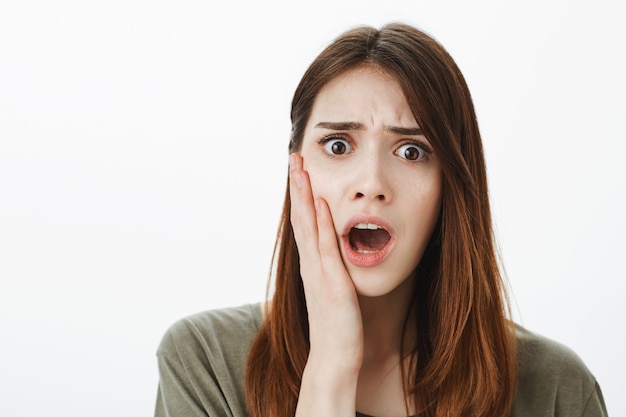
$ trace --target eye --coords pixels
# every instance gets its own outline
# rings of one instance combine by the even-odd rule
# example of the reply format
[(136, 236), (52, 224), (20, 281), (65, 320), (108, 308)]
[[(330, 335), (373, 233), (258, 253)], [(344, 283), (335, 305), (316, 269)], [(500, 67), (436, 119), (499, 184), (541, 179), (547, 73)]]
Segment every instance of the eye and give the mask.
[(408, 143), (408, 144), (401, 145), (395, 153), (402, 158), (411, 161), (420, 161), (426, 157), (428, 152), (421, 146), (417, 144), (413, 143)]
[(340, 137), (326, 137), (321, 142), (323, 145), (325, 150), (328, 154), (335, 155), (341, 155), (346, 154), (351, 152), (352, 148), (348, 141)]

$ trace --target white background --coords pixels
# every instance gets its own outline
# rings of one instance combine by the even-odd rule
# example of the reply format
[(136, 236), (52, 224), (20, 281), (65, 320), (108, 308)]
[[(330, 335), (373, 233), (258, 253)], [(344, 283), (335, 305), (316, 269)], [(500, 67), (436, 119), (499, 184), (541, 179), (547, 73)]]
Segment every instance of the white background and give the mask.
[(524, 2), (448, 1), (311, 1), (302, 5), (278, 0), (219, 3), (208, 1), (19, 1), (0, 3), (0, 417), (152, 416), (158, 380), (155, 351), (163, 332), (178, 318), (206, 309), (262, 300), (285, 185), (290, 98), (299, 78), (314, 56), (341, 31), (360, 23), (379, 25), (393, 19), (415, 24), (438, 38), (456, 59), (472, 90), (484, 139), (497, 232), (512, 291), (515, 318), (529, 328), (564, 343), (578, 353), (601, 382), (611, 416), (626, 415), (623, 376), (626, 372), (624, 326), (626, 203), (626, 82), (624, 14), (616, 1), (570, 2), (553, 0)]

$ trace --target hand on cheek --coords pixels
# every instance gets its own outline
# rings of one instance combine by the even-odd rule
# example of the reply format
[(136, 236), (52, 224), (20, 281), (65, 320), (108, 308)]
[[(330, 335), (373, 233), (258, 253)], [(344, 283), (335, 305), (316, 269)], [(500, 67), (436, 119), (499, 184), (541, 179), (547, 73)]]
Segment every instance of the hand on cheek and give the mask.
[(362, 324), (356, 291), (342, 260), (335, 233), (332, 217), (326, 201), (321, 198), (314, 199), (308, 174), (303, 168), (303, 158), (297, 154), (292, 154), (290, 158), (290, 177), (291, 221), (300, 259), (300, 271), (304, 287), (309, 319), (310, 343), (311, 347), (308, 366), (317, 358), (328, 366), (329, 360), (338, 365), (337, 369), (347, 366), (353, 369), (360, 368), (363, 353)]

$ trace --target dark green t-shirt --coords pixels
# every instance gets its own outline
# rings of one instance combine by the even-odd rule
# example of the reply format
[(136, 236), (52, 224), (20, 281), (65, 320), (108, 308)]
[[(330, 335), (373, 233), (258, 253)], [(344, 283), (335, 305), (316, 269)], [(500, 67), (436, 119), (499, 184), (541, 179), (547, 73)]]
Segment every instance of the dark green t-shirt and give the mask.
[[(177, 322), (165, 333), (157, 352), (160, 377), (156, 404), (155, 417), (198, 417), (247, 416), (244, 392), (244, 374), (249, 348), (260, 327), (262, 319), (260, 304), (251, 304), (238, 307), (208, 311), (193, 315)], [(600, 389), (594, 377), (576, 354), (563, 345), (532, 333), (519, 326), (517, 328), (519, 373), (518, 390), (510, 417), (606, 417), (607, 413)]]

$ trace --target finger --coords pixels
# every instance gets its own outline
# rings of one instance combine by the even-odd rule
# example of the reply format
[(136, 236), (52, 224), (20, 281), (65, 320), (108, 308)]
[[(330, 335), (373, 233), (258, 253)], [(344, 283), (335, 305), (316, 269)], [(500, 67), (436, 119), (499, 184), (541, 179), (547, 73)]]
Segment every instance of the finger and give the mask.
[(291, 153), (289, 156), (289, 166), (290, 170), (294, 169), (301, 170), (303, 169), (303, 160), (302, 156), (298, 153)]
[(315, 200), (315, 205), (317, 217), (318, 233), (318, 243), (319, 251), (324, 270), (335, 276), (345, 275), (345, 266), (341, 257), (331, 212), (327, 203), (324, 199), (320, 198)]
[(318, 229), (316, 215), (310, 181), (307, 173), (302, 170), (302, 159), (300, 155), (292, 154), (290, 157), (290, 175), (291, 221), (296, 241), (302, 264), (310, 266), (319, 262), (318, 243)]

